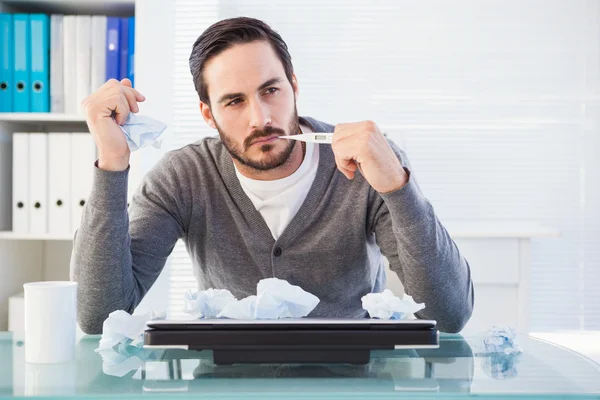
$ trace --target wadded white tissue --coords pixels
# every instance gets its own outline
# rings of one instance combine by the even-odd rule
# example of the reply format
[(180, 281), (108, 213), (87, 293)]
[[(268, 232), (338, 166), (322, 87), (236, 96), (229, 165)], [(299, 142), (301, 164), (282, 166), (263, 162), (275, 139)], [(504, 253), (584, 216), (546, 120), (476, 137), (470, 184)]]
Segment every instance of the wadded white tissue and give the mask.
[(230, 291), (223, 289), (212, 289), (196, 292), (189, 290), (184, 294), (184, 312), (188, 313), (194, 318), (198, 319), (203, 318), (217, 318), (218, 314), (222, 311), (227, 304), (236, 301), (236, 299)]
[(487, 353), (501, 353), (509, 355), (521, 353), (522, 352), (521, 348), (517, 342), (517, 332), (515, 328), (508, 325), (504, 325), (500, 326), (492, 326), (485, 334), (482, 340), (483, 347)]
[(99, 346), (95, 351), (102, 357), (104, 373), (115, 376), (123, 376), (132, 370), (141, 367), (144, 360), (151, 358), (154, 354), (154, 350), (143, 349), (143, 333), (146, 328), (147, 320), (166, 319), (166, 312), (158, 313), (152, 312), (140, 315), (132, 315), (122, 310), (118, 310), (111, 313), (107, 319), (103, 322), (103, 331)]
[(312, 294), (284, 280), (276, 278), (269, 278), (259, 281), (257, 287), (257, 294), (238, 300), (227, 290), (221, 289), (217, 290), (211, 289), (194, 293), (189, 292), (186, 296), (185, 303), (185, 312), (196, 318), (222, 318), (255, 320), (264, 319), (299, 318), (306, 316), (318, 305), (319, 299)]
[(488, 330), (483, 336), (481, 343), (481, 348), (478, 355), (482, 356), (482, 369), (486, 375), (494, 379), (507, 379), (516, 377), (518, 375), (517, 366), (520, 360), (522, 354), (522, 350), (517, 340), (518, 336), (515, 328), (507, 325), (501, 326), (494, 326)]
[(367, 310), (371, 318), (388, 319), (404, 319), (413, 314), (419, 311), (425, 307), (424, 303), (416, 303), (411, 296), (404, 294), (404, 297), (401, 299), (393, 294), (392, 290), (386, 289), (381, 293), (371, 293), (362, 297), (362, 305), (363, 309)]
[(240, 300), (236, 300), (228, 303), (218, 315), (217, 318), (241, 319), (246, 320), (255, 319), (255, 312), (257, 299), (257, 295), (252, 295), (247, 297)]
[(151, 145), (156, 148), (161, 148), (162, 140), (160, 137), (166, 128), (165, 124), (146, 116), (129, 113), (124, 125), (120, 126), (125, 136), (130, 151), (135, 151), (141, 148)]

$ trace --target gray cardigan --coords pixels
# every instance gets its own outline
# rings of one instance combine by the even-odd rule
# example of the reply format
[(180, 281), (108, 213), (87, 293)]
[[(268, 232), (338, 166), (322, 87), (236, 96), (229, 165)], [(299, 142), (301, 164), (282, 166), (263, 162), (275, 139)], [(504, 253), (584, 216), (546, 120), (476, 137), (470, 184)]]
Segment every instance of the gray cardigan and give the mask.
[[(218, 137), (204, 139), (166, 154), (144, 178), (128, 210), (127, 203), (128, 170), (114, 173), (95, 168), (93, 189), (84, 210), (81, 225), (75, 236), (71, 265), (71, 279), (79, 283), (78, 304), (78, 322), (86, 333), (101, 333), (103, 322), (111, 311), (121, 309), (132, 312), (155, 281), (179, 238), (183, 240), (190, 255), (199, 289), (227, 288), (239, 299), (255, 293), (257, 281), (270, 276), (284, 279), (317, 296), (321, 301), (309, 316), (359, 318), (368, 316), (362, 308), (361, 297), (367, 293), (383, 291), (387, 285), (382, 253), (389, 261), (391, 270), (397, 273), (407, 293), (427, 306), (416, 317), (437, 320), (439, 329), (448, 332), (460, 331), (472, 314), (474, 296), (469, 265), (437, 217), (432, 206), (418, 187), (405, 154), (394, 143), (389, 142), (409, 174), (409, 182), (399, 190), (386, 194), (377, 193), (358, 172), (353, 180), (348, 180), (337, 170), (331, 146), (318, 145), (320, 156), (317, 175), (304, 203), (278, 240), (274, 240), (264, 220), (240, 186), (231, 157)], [(310, 118), (300, 118), (315, 131), (333, 132), (334, 127)]]

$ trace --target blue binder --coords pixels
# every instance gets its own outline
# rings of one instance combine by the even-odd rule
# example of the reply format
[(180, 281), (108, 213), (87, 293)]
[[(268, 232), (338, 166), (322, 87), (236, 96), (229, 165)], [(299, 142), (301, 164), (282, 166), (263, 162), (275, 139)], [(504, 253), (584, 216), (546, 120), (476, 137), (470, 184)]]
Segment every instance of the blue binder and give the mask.
[(11, 14), (0, 13), (0, 112), (12, 112), (13, 110), (13, 53), (13, 20)]
[(120, 61), (119, 63), (120, 57), (120, 18), (114, 17), (108, 17), (107, 20), (106, 55), (106, 80), (113, 79), (119, 79)]
[(135, 43), (135, 17), (130, 17), (128, 23), (129, 32), (128, 33), (128, 72), (127, 77), (131, 80), (133, 88), (135, 87), (134, 80), (134, 65)]
[(30, 86), (31, 98), (31, 112), (50, 112), (49, 81), (49, 19), (47, 15), (43, 14), (30, 14), (31, 72), (30, 76), (31, 82)]
[(119, 75), (119, 79), (125, 79), (128, 75), (128, 54), (129, 38), (128, 40), (129, 32), (129, 22), (128, 18), (121, 18), (120, 41), (120, 60)]
[(14, 51), (13, 76), (14, 81), (13, 90), (13, 112), (30, 112), (30, 63), (29, 18), (29, 14), (13, 14)]

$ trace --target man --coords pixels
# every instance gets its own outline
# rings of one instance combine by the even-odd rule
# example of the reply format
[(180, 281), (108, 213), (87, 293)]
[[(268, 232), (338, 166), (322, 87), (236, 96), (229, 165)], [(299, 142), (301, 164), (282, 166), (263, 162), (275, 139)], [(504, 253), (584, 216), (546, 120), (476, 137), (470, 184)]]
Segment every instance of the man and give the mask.
[[(74, 244), (71, 278), (79, 283), (78, 320), (84, 332), (99, 333), (109, 313), (120, 308), (132, 312), (157, 278), (178, 238), (185, 241), (200, 288), (226, 288), (239, 299), (255, 293), (257, 281), (269, 277), (282, 278), (317, 296), (321, 300), (309, 317), (366, 318), (360, 298), (370, 292), (381, 292), (387, 285), (382, 253), (389, 260), (391, 269), (399, 275), (406, 292), (427, 306), (416, 316), (436, 320), (441, 331), (459, 332), (473, 313), (473, 288), (468, 265), (418, 187), (405, 154), (384, 137), (374, 121), (330, 125), (307, 117), (299, 119), (295, 105), (300, 90), (284, 40), (265, 23), (248, 17), (220, 21), (207, 29), (195, 42), (190, 57), (191, 72), (200, 100), (200, 111), (208, 125), (218, 130), (219, 137), (207, 138), (165, 155), (144, 179), (127, 210), (127, 182), (129, 150), (118, 124), (123, 124), (129, 113), (138, 111), (137, 103), (145, 100), (143, 95), (131, 87), (131, 82), (111, 80), (84, 101), (87, 122), (99, 151), (93, 186)], [(334, 133), (333, 145), (304, 144), (277, 136), (327, 131)]]

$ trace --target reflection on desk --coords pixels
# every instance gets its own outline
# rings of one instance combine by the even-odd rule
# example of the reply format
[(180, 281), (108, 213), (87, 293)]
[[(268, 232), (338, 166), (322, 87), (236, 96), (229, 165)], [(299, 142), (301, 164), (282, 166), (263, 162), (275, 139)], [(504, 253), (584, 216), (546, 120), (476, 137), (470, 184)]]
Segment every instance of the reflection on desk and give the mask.
[(482, 398), (504, 396), (540, 395), (561, 393), (576, 396), (600, 395), (600, 365), (578, 354), (546, 342), (524, 336), (518, 338), (523, 353), (510, 365), (510, 374), (490, 374), (497, 355), (480, 352), (480, 338), (441, 334), (440, 349), (376, 351), (372, 352), (371, 361), (365, 365), (327, 364), (246, 364), (223, 366), (213, 364), (210, 352), (175, 350), (162, 351), (143, 361), (142, 366), (119, 378), (102, 373), (102, 358), (93, 350), (98, 346), (99, 336), (84, 337), (78, 344), (77, 357), (73, 363), (38, 368), (24, 363), (24, 344), (9, 334), (0, 334), (0, 398), (26, 395), (44, 395), (59, 398), (113, 397), (144, 398), (151, 393), (205, 398), (244, 397), (263, 398), (267, 397), (290, 398), (325, 396), (330, 398), (407, 396), (431, 397), (446, 393), (461, 397), (476, 394)]

